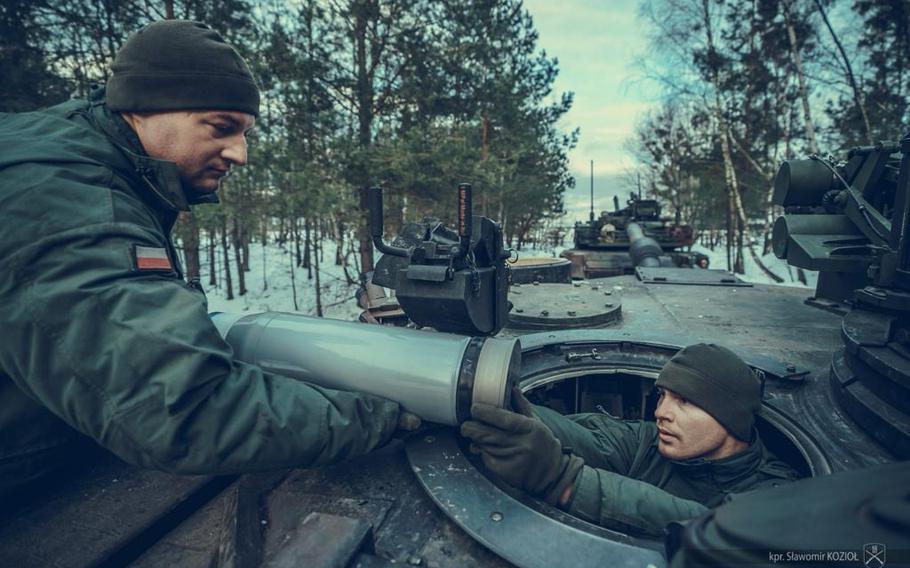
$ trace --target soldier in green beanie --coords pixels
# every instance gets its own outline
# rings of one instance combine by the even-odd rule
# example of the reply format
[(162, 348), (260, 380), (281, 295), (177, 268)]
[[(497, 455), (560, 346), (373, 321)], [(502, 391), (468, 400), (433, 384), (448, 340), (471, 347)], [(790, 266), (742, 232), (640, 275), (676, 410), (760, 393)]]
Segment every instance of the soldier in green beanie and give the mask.
[(324, 464), (363, 454), (386, 443), (399, 426), (414, 428), (419, 421), (393, 402), (373, 396), (319, 388), (238, 362), (210, 320), (201, 288), (186, 283), (170, 233), (178, 214), (196, 203), (217, 202), (216, 191), (224, 175), (247, 162), (246, 135), (259, 114), (259, 92), (247, 64), (218, 33), (201, 23), (175, 20), (152, 23), (132, 35), (115, 58), (109, 82), (87, 101), (72, 101), (38, 112), (0, 115), (0, 376), (0, 493), (42, 476), (78, 451), (82, 443), (98, 444), (136, 465), (182, 473), (221, 474)]
[(688, 520), (719, 504), (733, 494), (773, 486), (796, 479), (796, 472), (772, 455), (761, 442), (753, 422), (761, 407), (761, 382), (744, 360), (725, 347), (711, 344), (695, 344), (680, 350), (662, 369), (655, 384), (660, 394), (654, 421), (623, 421), (604, 413), (563, 416), (553, 410), (532, 405), (516, 390), (513, 394), (514, 412), (480, 404), (472, 407), (472, 419), (461, 426), (461, 433), (471, 441), (471, 451), (480, 455), (486, 467), (512, 485), (524, 489), (585, 520), (627, 532), (658, 537), (669, 522)]

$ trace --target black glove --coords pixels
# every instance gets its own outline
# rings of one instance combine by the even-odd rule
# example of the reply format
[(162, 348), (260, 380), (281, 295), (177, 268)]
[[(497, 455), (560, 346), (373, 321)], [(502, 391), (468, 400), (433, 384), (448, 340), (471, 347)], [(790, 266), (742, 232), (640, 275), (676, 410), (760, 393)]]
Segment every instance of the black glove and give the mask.
[(476, 404), (471, 407), (472, 420), (462, 423), (461, 434), (472, 441), (470, 451), (480, 455), (485, 466), (510, 484), (539, 496), (552, 505), (556, 505), (568, 486), (574, 483), (584, 463), (580, 457), (564, 453), (560, 442), (543, 422), (533, 416), (530, 402), (515, 388), (512, 394), (514, 412), (486, 404)]

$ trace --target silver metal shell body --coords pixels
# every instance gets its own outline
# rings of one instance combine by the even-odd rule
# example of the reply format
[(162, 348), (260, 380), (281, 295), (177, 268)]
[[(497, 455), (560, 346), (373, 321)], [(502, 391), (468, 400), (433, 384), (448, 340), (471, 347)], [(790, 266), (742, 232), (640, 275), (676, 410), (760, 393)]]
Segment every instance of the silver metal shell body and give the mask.
[[(466, 417), (458, 410), (459, 400), (479, 400), (473, 393), (478, 385), (489, 395), (481, 399), (507, 404), (511, 380), (518, 370), (521, 352), (516, 340), (486, 339), (479, 360), (467, 365), (470, 376), (465, 378), (464, 361), (472, 337), (304, 316), (296, 314), (269, 312), (243, 316), (225, 313), (212, 313), (212, 319), (222, 335), (234, 349), (236, 358), (258, 366), (267, 372), (284, 375), (333, 389), (365, 392), (399, 402), (403, 408), (429, 421), (455, 426)], [(499, 370), (507, 376), (486, 372), (473, 377), (475, 369)], [(509, 344), (494, 348), (486, 342)], [(468, 391), (459, 396), (459, 389)]]

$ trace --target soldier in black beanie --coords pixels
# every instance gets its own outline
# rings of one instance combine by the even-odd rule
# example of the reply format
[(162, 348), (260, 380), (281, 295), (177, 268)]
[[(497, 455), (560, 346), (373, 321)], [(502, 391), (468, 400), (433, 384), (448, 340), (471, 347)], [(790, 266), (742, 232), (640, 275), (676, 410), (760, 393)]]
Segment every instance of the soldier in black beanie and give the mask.
[(246, 135), (259, 114), (259, 93), (246, 62), (214, 30), (198, 22), (172, 20), (153, 23), (133, 34), (115, 57), (109, 82), (88, 100), (74, 100), (36, 112), (0, 115), (0, 320), (4, 323), (0, 336), (0, 496), (62, 465), (82, 462), (83, 444), (103, 446), (131, 464), (179, 473), (226, 474), (327, 464), (366, 453), (390, 440), (397, 428), (415, 428), (420, 422), (394, 402), (370, 395), (322, 389), (239, 362), (210, 319), (201, 285), (186, 282), (171, 235), (178, 213), (196, 203), (216, 201), (215, 192), (231, 168), (247, 162)]
[(481, 404), (472, 406), (472, 419), (461, 426), (461, 433), (471, 440), (471, 450), (479, 454), (487, 467), (511, 484), (526, 490), (585, 520), (628, 532), (659, 536), (668, 522), (688, 520), (719, 504), (731, 494), (779, 484), (796, 478), (796, 472), (768, 452), (753, 425), (761, 404), (761, 383), (755, 372), (734, 352), (715, 344), (695, 344), (681, 350), (663, 367), (655, 384), (661, 396), (654, 414), (656, 421), (621, 420), (604, 413), (564, 416), (550, 409), (531, 405), (517, 390), (512, 395), (516, 413)]
[(110, 109), (119, 112), (151, 112), (181, 110), (224, 110), (241, 112), (256, 117), (259, 113), (259, 92), (249, 68), (243, 59), (218, 33), (202, 23), (183, 20), (166, 20), (149, 24), (132, 35), (117, 54), (112, 66), (112, 73), (107, 83), (106, 102)]
[(246, 133), (252, 128), (259, 113), (259, 92), (248, 66), (232, 46), (227, 44), (219, 34), (204, 24), (185, 20), (167, 20), (150, 24), (133, 34), (118, 53), (113, 63), (105, 97), (106, 106), (125, 120), (141, 146), (150, 157), (176, 164), (188, 204), (218, 201), (215, 192), (221, 179), (228, 175), (233, 166), (243, 166), (247, 160)]
[[(661, 391), (661, 399), (655, 413), (658, 428), (659, 448), (663, 456), (674, 459), (687, 459), (697, 456), (710, 458), (725, 457), (744, 450), (753, 438), (754, 417), (761, 407), (761, 383), (755, 373), (735, 354), (727, 348), (713, 344), (696, 344), (680, 350), (661, 370), (655, 386)], [(695, 405), (698, 410), (685, 408), (687, 403)]]

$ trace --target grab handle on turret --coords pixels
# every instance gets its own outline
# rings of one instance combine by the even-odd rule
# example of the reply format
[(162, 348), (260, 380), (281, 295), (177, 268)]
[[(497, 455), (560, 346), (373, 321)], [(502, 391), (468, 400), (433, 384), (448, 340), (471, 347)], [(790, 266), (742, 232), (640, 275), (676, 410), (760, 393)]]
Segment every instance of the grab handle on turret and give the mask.
[(381, 253), (408, 258), (411, 250), (403, 248), (387, 245), (382, 241), (383, 233), (383, 218), (382, 189), (379, 187), (373, 187), (368, 190), (369, 220), (369, 228), (373, 243)]
[(470, 248), (470, 242), (473, 230), (472, 191), (472, 185), (465, 183), (461, 183), (458, 187), (458, 233), (460, 240), (458, 251), (453, 257), (457, 259), (463, 258), (468, 252)]

